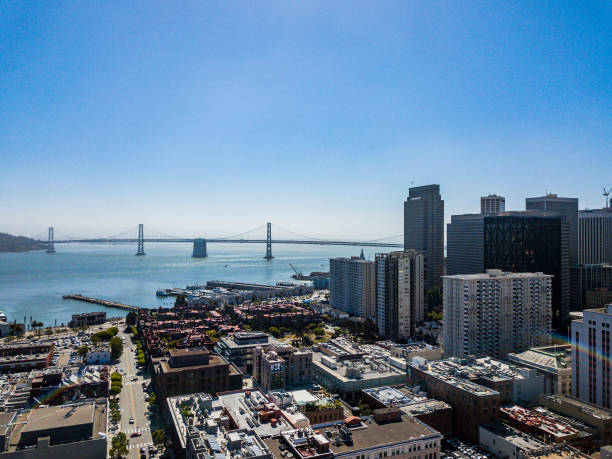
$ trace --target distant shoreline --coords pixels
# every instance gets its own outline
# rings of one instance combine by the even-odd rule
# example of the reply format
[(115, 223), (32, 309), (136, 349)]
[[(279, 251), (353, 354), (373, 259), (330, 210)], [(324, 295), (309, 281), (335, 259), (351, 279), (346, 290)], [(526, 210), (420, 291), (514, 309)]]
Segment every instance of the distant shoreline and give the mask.
[(33, 239), (23, 236), (16, 236), (5, 233), (0, 233), (0, 253), (16, 253), (43, 250), (46, 248), (43, 244)]

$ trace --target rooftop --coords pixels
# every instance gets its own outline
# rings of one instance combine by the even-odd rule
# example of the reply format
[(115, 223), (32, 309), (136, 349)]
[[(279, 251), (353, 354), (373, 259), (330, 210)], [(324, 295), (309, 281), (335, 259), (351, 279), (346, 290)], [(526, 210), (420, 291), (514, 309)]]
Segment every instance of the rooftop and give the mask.
[(533, 348), (518, 354), (508, 354), (507, 358), (512, 361), (523, 362), (545, 370), (550, 370), (571, 369), (571, 353), (572, 347), (570, 343), (566, 345), (561, 345)]
[(546, 444), (508, 425), (498, 422), (491, 423), (482, 425), (481, 427), (513, 444), (523, 451), (532, 451), (540, 449), (546, 446)]
[(488, 269), (485, 273), (471, 274), (462, 274), (443, 276), (442, 277), (446, 279), (476, 280), (485, 280), (505, 278), (511, 279), (526, 278), (531, 278), (535, 277), (540, 278), (552, 278), (554, 276), (540, 272), (533, 273), (527, 272), (516, 273), (512, 272), (507, 272), (497, 269)]
[[(441, 438), (441, 435), (436, 431), (412, 416), (402, 415), (401, 421), (384, 423), (379, 423), (375, 421), (366, 423), (362, 422), (358, 427), (349, 429), (352, 437), (352, 444), (348, 444), (347, 442), (334, 440), (330, 442), (331, 452), (338, 454), (367, 449), (372, 447), (400, 442), (404, 442), (414, 439), (422, 440), (429, 437), (434, 438)], [(269, 439), (265, 441), (272, 452), (278, 458), (282, 457), (280, 453), (280, 441), (277, 439)], [(334, 426), (326, 429), (331, 433), (332, 438), (341, 437), (339, 430), (341, 427), (346, 428), (346, 426)], [(285, 432), (283, 436), (286, 437), (292, 433), (297, 436), (298, 430)], [(327, 439), (327, 430), (323, 436), (323, 429), (319, 429), (320, 436)], [(316, 433), (310, 429), (303, 430), (309, 430), (316, 435)]]
[(608, 410), (604, 409), (592, 404), (582, 401), (570, 396), (564, 395), (546, 395), (542, 397), (556, 403), (562, 404), (561, 403), (570, 405), (578, 409), (582, 412), (599, 419), (606, 420), (612, 420), (612, 413)]

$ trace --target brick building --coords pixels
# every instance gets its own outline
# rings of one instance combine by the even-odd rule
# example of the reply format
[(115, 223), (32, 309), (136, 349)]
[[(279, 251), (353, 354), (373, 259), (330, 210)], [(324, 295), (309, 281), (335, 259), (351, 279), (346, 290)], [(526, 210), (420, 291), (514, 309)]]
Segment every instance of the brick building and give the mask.
[(210, 353), (204, 349), (195, 350), (180, 350), (170, 351), (169, 358), (158, 359), (153, 361), (153, 383), (157, 392), (165, 397), (176, 395), (200, 392), (214, 393), (242, 388), (242, 373), (233, 365), (227, 362), (222, 356)]

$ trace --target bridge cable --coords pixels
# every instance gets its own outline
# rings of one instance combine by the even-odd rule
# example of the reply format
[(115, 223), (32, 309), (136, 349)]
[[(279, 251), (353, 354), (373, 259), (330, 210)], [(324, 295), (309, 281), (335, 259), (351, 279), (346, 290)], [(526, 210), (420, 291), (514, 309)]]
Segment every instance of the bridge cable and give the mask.
[(305, 235), (288, 230), (278, 226), (278, 225), (273, 224), (272, 226), (275, 228), (298, 237), (307, 239), (315, 241), (324, 241), (324, 239), (312, 237), (312, 236)]

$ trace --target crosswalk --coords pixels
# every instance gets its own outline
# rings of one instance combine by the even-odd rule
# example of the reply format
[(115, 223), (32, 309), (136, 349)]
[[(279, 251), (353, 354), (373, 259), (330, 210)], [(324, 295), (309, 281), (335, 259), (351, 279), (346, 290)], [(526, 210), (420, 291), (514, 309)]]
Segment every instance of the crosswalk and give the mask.
[(139, 449), (142, 447), (148, 448), (149, 445), (152, 445), (152, 442), (150, 442), (134, 443), (130, 442), (128, 446), (128, 449)]
[(136, 427), (132, 428), (129, 428), (122, 431), (128, 435), (135, 432), (141, 432), (150, 431), (150, 427)]

